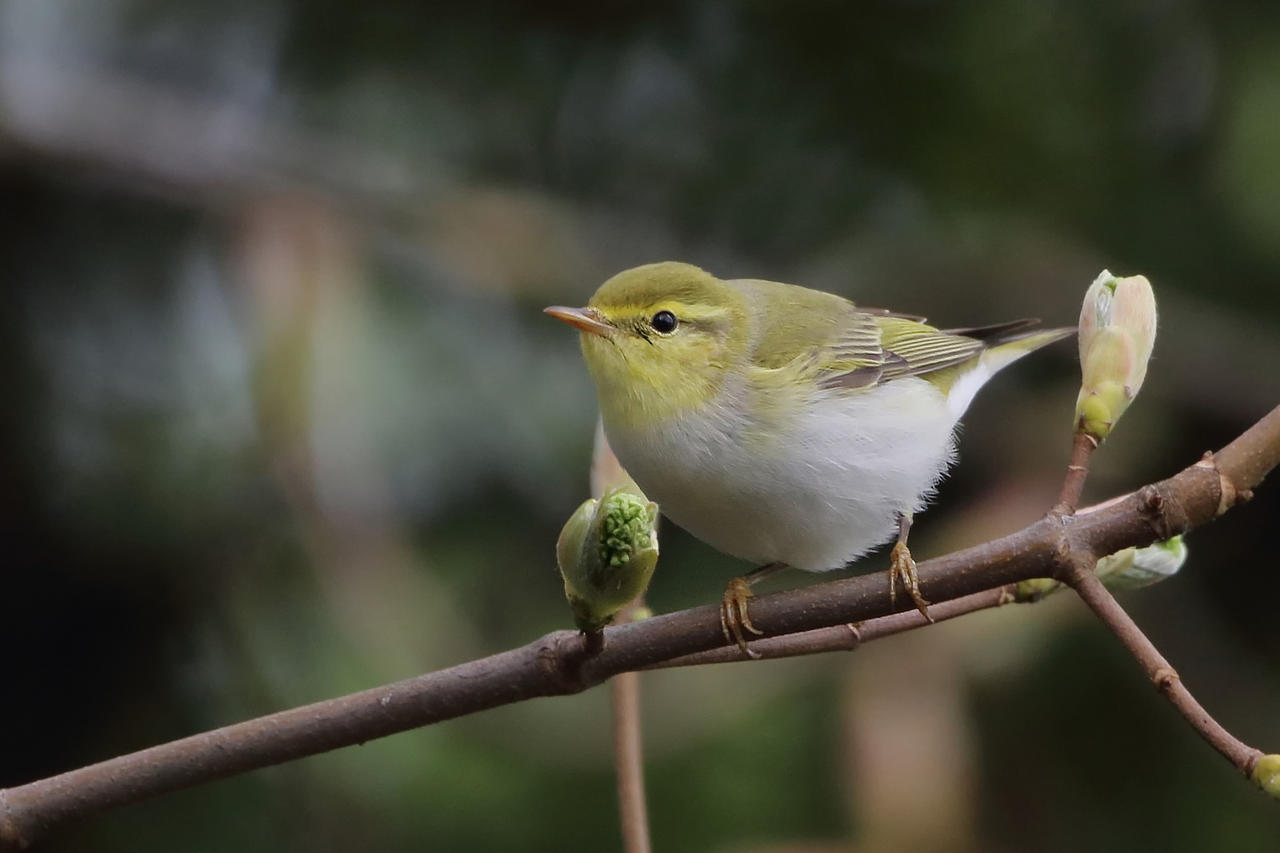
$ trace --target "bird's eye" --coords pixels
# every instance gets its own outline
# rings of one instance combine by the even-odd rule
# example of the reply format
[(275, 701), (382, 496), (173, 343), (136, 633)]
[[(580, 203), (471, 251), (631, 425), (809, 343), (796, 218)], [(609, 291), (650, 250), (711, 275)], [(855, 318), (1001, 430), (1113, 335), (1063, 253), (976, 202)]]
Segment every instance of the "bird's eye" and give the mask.
[(652, 318), (650, 322), (651, 326), (656, 332), (664, 334), (672, 332), (677, 328), (678, 321), (675, 315), (669, 311), (664, 310), (656, 313)]

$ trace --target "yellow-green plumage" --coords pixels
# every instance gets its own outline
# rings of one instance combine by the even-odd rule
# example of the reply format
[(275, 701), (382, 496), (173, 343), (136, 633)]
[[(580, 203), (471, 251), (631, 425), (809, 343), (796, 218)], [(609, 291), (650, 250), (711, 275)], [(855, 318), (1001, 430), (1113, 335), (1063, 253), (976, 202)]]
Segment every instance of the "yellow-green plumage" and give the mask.
[[(836, 568), (893, 536), (895, 515), (918, 510), (953, 460), (953, 427), (978, 388), (1002, 365), (1070, 333), (1068, 329), (1026, 334), (1027, 322), (956, 332), (937, 330), (918, 317), (859, 307), (839, 296), (793, 285), (757, 280), (723, 281), (692, 265), (666, 262), (623, 271), (600, 287), (586, 309), (548, 309), (583, 329), (583, 353), (597, 388), (606, 434), (625, 469), (671, 519), (722, 551), (756, 562), (781, 562), (810, 571)], [(675, 318), (674, 328), (666, 330), (664, 312)]]

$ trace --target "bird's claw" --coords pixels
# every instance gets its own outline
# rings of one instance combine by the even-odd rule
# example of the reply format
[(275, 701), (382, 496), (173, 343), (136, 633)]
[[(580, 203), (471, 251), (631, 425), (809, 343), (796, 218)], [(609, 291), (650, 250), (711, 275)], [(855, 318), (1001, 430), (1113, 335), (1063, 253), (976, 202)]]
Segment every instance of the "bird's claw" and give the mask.
[(935, 619), (927, 612), (929, 603), (921, 594), (916, 564), (906, 543), (899, 541), (893, 548), (891, 554), (891, 563), (889, 572), (891, 604), (896, 604), (897, 584), (900, 579), (903, 587), (911, 598), (916, 608), (929, 623), (933, 623)]
[(749, 648), (743, 629), (761, 637), (764, 632), (756, 628), (750, 620), (748, 612), (748, 601), (752, 596), (750, 585), (745, 578), (735, 577), (727, 585), (720, 607), (720, 623), (726, 642), (735, 643), (744, 654), (753, 659), (761, 658), (760, 654)]

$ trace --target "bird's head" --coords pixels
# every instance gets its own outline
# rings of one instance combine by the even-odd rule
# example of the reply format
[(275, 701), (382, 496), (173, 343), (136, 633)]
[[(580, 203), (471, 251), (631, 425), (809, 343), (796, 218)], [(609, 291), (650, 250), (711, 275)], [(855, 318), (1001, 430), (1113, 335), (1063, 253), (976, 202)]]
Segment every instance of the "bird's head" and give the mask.
[(606, 420), (624, 427), (638, 427), (698, 407), (713, 398), (731, 372), (740, 365), (747, 351), (748, 315), (745, 297), (741, 291), (695, 266), (676, 262), (661, 262), (626, 270), (609, 279), (596, 291), (585, 308), (549, 307), (545, 312), (580, 329), (583, 355), (595, 383)]

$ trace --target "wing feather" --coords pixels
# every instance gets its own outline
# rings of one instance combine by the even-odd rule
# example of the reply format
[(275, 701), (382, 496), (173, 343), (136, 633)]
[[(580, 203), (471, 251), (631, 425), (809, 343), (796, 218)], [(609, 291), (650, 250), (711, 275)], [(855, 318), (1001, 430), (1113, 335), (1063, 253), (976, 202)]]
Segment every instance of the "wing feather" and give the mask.
[(886, 370), (882, 381), (907, 376), (919, 375), (956, 366), (977, 357), (986, 346), (981, 340), (939, 330), (926, 324), (891, 318), (885, 318), (878, 321), (882, 331), (882, 346), (900, 358), (901, 362)]
[(985, 348), (1024, 331), (1036, 321), (1018, 321), (987, 327), (941, 330), (927, 324), (924, 317), (876, 308), (862, 308), (836, 295), (770, 282), (744, 279), (733, 283), (747, 291), (767, 292), (775, 304), (784, 304), (792, 310), (776, 313), (757, 331), (752, 359), (754, 367), (767, 373), (786, 372), (797, 378), (805, 377), (825, 389), (861, 389), (902, 377), (926, 374), (961, 365), (979, 356)]

